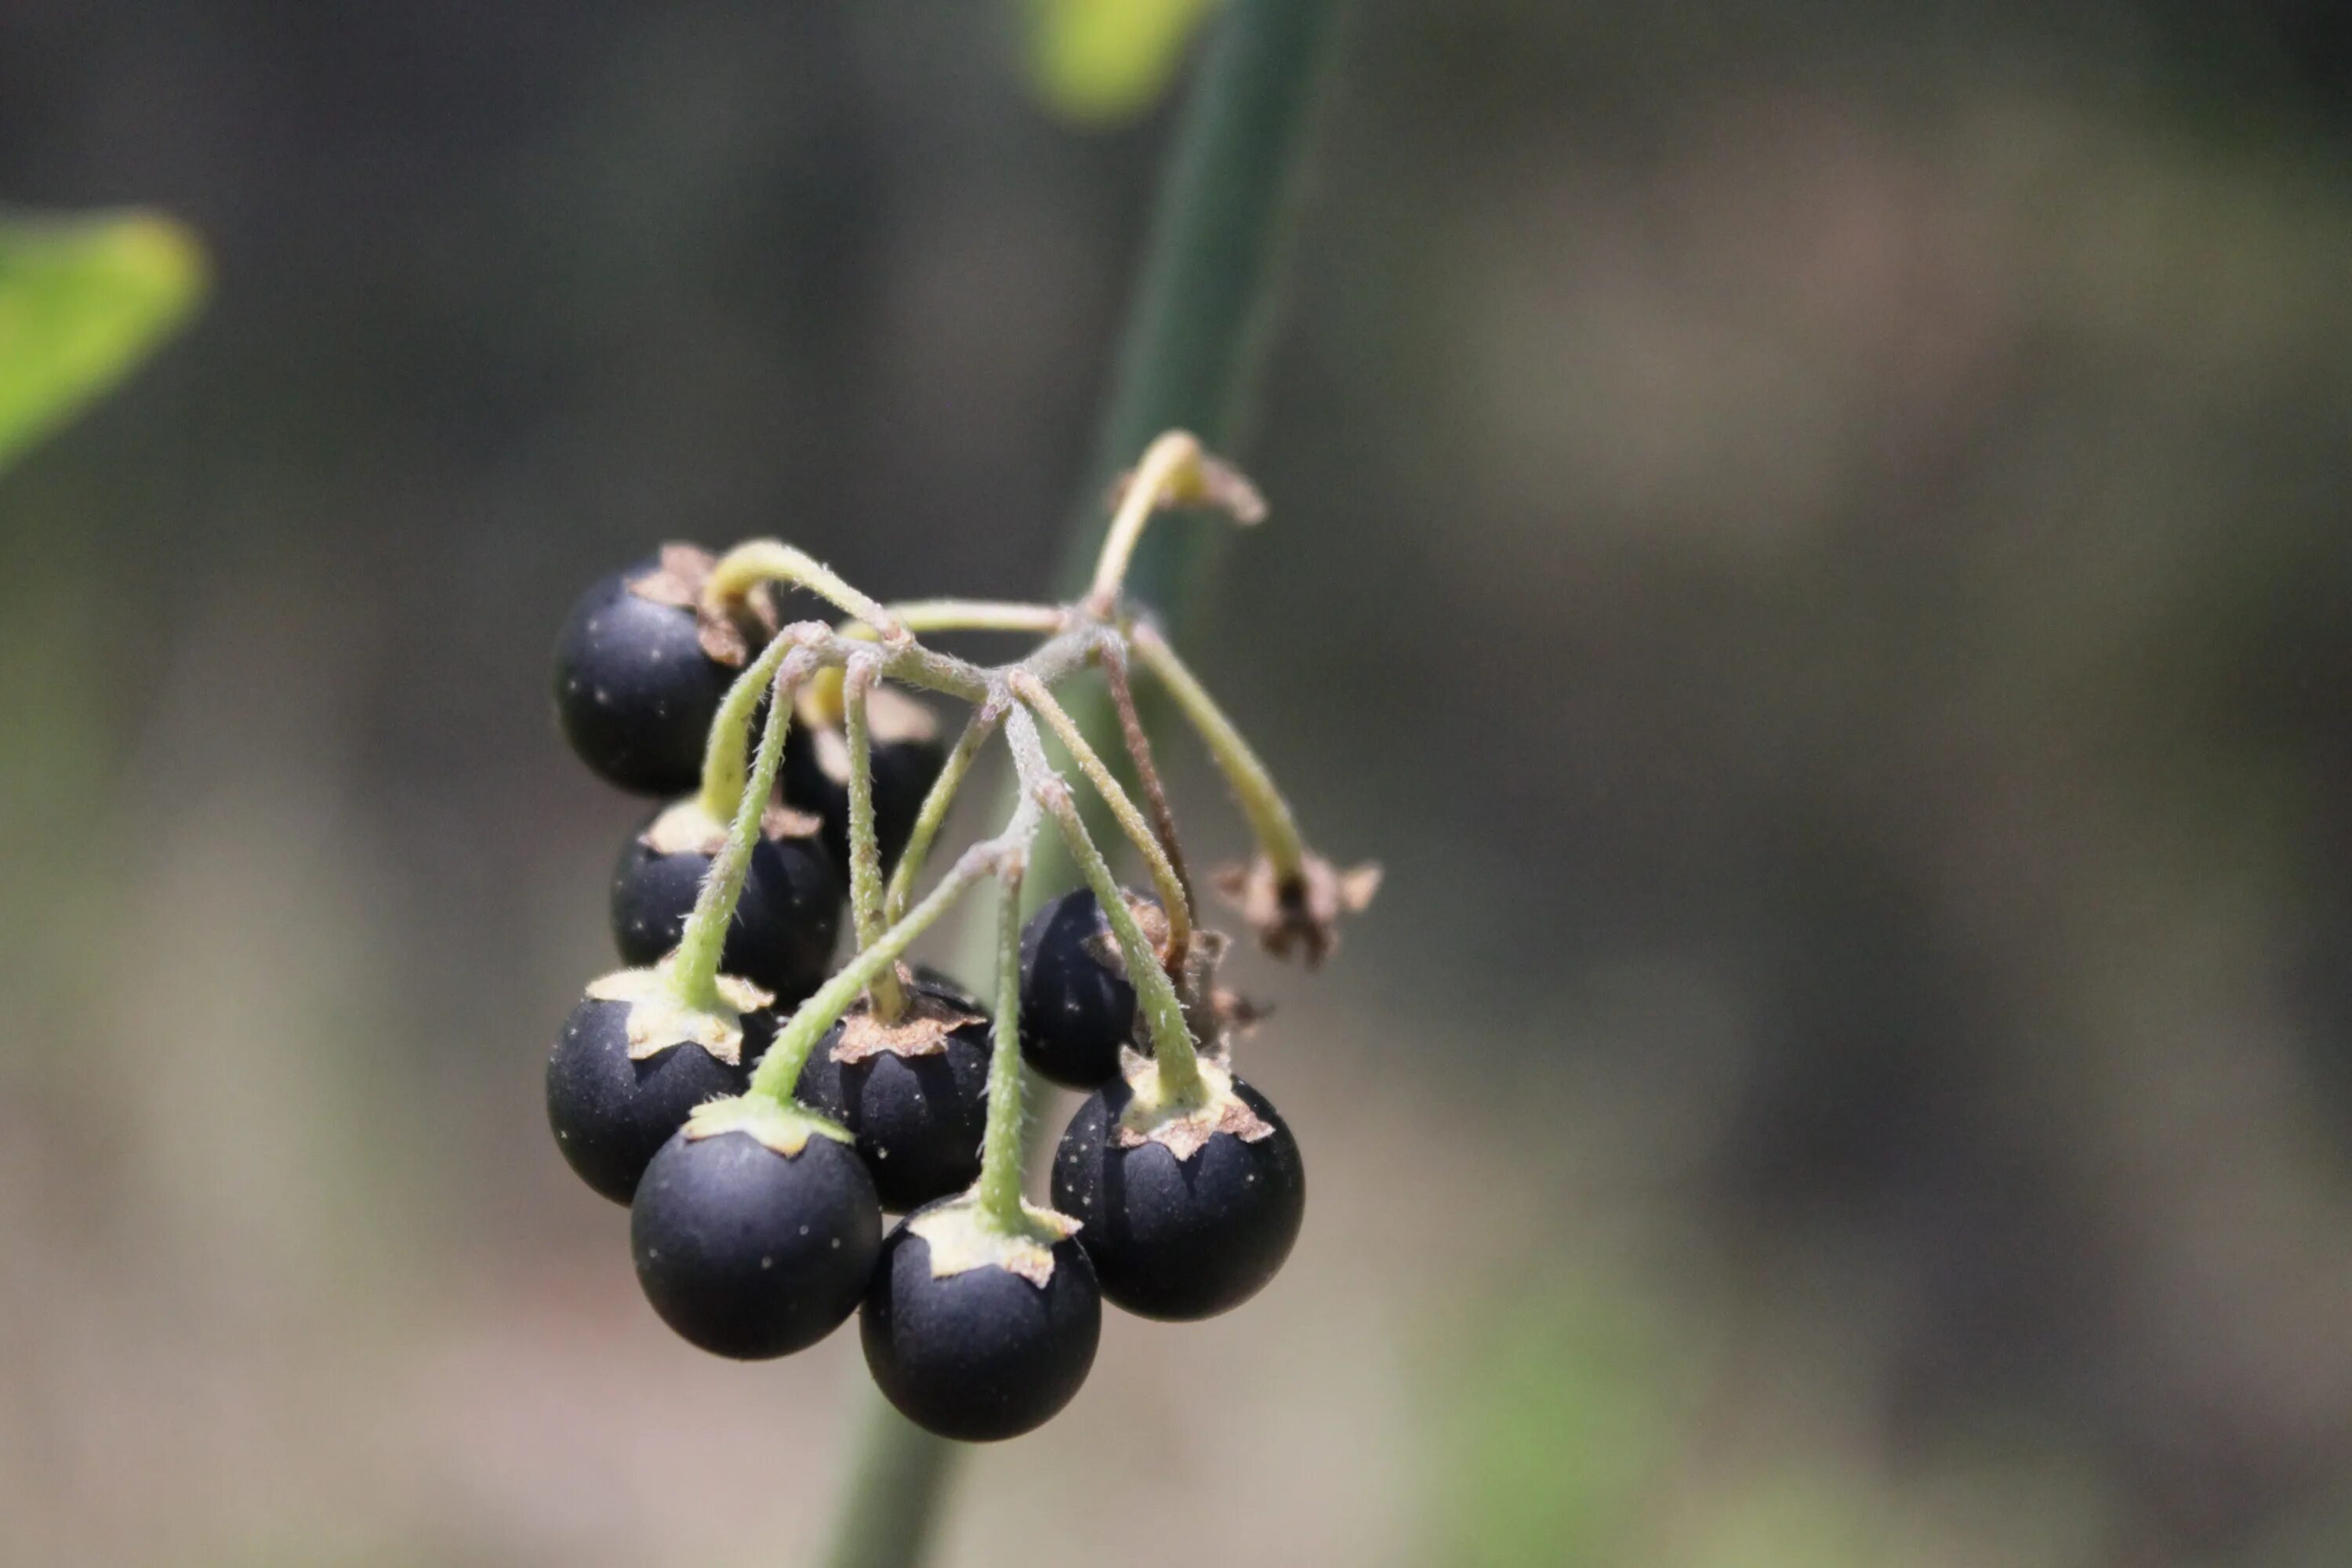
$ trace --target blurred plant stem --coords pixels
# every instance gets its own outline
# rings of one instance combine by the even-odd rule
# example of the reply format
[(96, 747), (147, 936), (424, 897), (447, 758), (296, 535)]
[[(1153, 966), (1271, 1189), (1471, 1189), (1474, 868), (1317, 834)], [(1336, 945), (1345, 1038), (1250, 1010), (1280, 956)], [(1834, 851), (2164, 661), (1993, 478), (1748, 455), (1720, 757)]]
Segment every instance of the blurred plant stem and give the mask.
[[(1176, 128), (1092, 463), (1083, 479), (1057, 584), (1066, 599), (1086, 592), (1102, 532), (1102, 500), (1111, 482), (1165, 428), (1190, 428), (1213, 450), (1228, 449), (1245, 416), (1272, 314), (1307, 130), (1344, 0), (1234, 0), (1212, 30)], [(831, 1568), (910, 1568), (923, 1558), (956, 1449), (913, 1426), (870, 1389), (861, 1437), (824, 1561)], [(1200, 576), (1213, 531), (1161, 529), (1145, 538), (1128, 579), (1130, 593), (1174, 619)], [(1033, 875), (1032, 889), (1052, 889), (1057, 879)]]

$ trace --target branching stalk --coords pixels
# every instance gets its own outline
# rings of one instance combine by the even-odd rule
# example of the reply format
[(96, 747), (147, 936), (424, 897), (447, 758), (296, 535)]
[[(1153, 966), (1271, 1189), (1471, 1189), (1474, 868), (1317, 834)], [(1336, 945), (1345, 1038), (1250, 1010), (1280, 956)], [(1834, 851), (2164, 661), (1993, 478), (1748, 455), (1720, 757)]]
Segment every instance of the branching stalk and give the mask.
[(1301, 874), (1307, 851), (1292, 813), (1257, 754), (1158, 631), (1147, 623), (1137, 625), (1129, 639), (1135, 654), (1158, 679), (1201, 737), (1233, 790), (1261, 850), (1267, 856), (1277, 878), (1286, 882)]
[(752, 540), (735, 546), (715, 563), (704, 591), (723, 606), (740, 602), (749, 591), (763, 582), (779, 581), (810, 591), (877, 630), (886, 639), (893, 638), (900, 630), (895, 617), (881, 604), (851, 586), (834, 571), (798, 548), (775, 540)]
[(1024, 804), (998, 837), (971, 847), (921, 901), (885, 931), (801, 1005), (777, 1036), (752, 1075), (748, 1091), (788, 1106), (810, 1050), (886, 968), (895, 963), (911, 943), (941, 917), (974, 882), (994, 870), (1004, 853), (1023, 851), (1039, 822), (1038, 808)]
[(1155, 833), (1189, 904), (1192, 890), (1172, 809), (1157, 767), (1150, 742), (1133, 695), (1124, 641), (1109, 637), (1098, 651), (1108, 693), (1121, 729), (1122, 739), (1143, 795)]
[(1107, 861), (1093, 842), (1069, 787), (1046, 763), (1036, 727), (1025, 710), (1016, 710), (1007, 720), (1008, 739), (1027, 797), (1054, 819), (1067, 849), (1097, 899), (1118, 944), (1142, 1014), (1167, 1100), (1173, 1105), (1196, 1098), (1203, 1086), (1180, 996), (1121, 893)]
[(1022, 862), (1018, 856), (1007, 855), (998, 872), (1002, 888), (999, 909), (996, 999), (981, 1173), (977, 1185), (977, 1205), (982, 1215), (1003, 1235), (1020, 1235), (1025, 1228), (1021, 1190), (1024, 1158), (1024, 1085), (1019, 1026)]
[[(852, 905), (856, 940), (861, 951), (879, 939), (883, 926), (882, 873), (874, 802), (871, 735), (868, 721), (868, 698), (878, 671), (878, 660), (870, 654), (853, 657), (845, 667), (843, 688), (843, 721), (850, 764), (848, 842)], [(886, 965), (872, 984), (874, 1015), (885, 1023), (898, 1020), (907, 1002), (893, 968)]]
[(768, 718), (751, 774), (734, 807), (727, 837), (704, 879), (675, 952), (667, 962), (669, 984), (677, 999), (691, 1006), (715, 1010), (721, 1005), (716, 984), (724, 942), (761, 828), (761, 820), (774, 784), (791, 721), (793, 688), (808, 674), (808, 658), (788, 652), (780, 656), (774, 673)]
[(993, 697), (979, 706), (945, 761), (926, 798), (890, 879), (883, 902), (883, 924), (894, 923), (902, 914), (912, 888), (962, 783), (984, 744), (1001, 722), (1008, 704)]
[(1180, 475), (1197, 467), (1202, 456), (1200, 441), (1187, 431), (1172, 430), (1159, 436), (1147, 450), (1128, 482), (1105, 538), (1086, 605), (1091, 613), (1107, 617), (1116, 605), (1137, 546), (1149, 521), (1168, 500), (1171, 487)]
[(1075, 721), (1040, 681), (1017, 672), (1009, 682), (1014, 694), (1050, 726), (1145, 861), (1169, 921), (1168, 968), (1181, 974), (1192, 936), (1191, 911), (1183, 883), (1152, 828)]
[(1063, 629), (1069, 619), (1066, 612), (1059, 605), (1023, 603), (940, 598), (892, 603), (885, 608), (909, 633), (982, 631), (1051, 635)]

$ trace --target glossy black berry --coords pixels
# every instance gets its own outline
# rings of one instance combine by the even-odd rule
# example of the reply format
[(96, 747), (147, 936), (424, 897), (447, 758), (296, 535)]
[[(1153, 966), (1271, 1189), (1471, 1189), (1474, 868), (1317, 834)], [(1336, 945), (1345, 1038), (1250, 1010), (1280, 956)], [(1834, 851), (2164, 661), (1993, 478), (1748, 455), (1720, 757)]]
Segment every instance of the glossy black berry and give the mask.
[(1221, 1130), (1184, 1161), (1156, 1140), (1123, 1148), (1118, 1138), (1118, 1120), (1132, 1094), (1123, 1078), (1097, 1091), (1082, 1105), (1057, 1148), (1051, 1182), (1053, 1206), (1082, 1223), (1079, 1235), (1107, 1300), (1143, 1317), (1181, 1321), (1210, 1317), (1240, 1304), (1270, 1281), (1292, 1248), (1303, 1216), (1305, 1187), (1298, 1145), (1270, 1103), (1237, 1079), (1233, 1090), (1273, 1131), (1254, 1142)]
[[(985, 1125), (987, 1080), (992, 1047), (989, 1023), (983, 1014), (977, 1021), (953, 1027), (937, 1054), (904, 1055), (885, 1048), (844, 1063), (833, 1056), (850, 1026), (837, 1023), (812, 1049), (796, 1089), (797, 1099), (853, 1131), (885, 1209), (901, 1213), (964, 1190), (977, 1179)], [(962, 1013), (982, 1014), (981, 1007), (954, 984), (919, 976), (912, 989)]]
[(629, 1203), (649, 1162), (699, 1102), (742, 1092), (748, 1079), (748, 1065), (767, 1044), (770, 1026), (759, 1015), (746, 1016), (742, 1066), (729, 1066), (695, 1044), (682, 1043), (642, 1059), (631, 1059), (627, 1037), (629, 1003), (585, 998), (573, 1008), (551, 1050), (546, 1072), (546, 1102), (551, 1126), (566, 1161), (594, 1191), (618, 1203)]
[(658, 570), (656, 563), (647, 562), (599, 581), (578, 602), (559, 636), (554, 666), (554, 696), (561, 727), (575, 752), (594, 773), (623, 789), (655, 795), (685, 793), (698, 781), (710, 722), (736, 672), (709, 658), (700, 646), (696, 617), (688, 607), (656, 603), (631, 591), (628, 584)]
[[(722, 973), (741, 976), (782, 999), (798, 1000), (820, 984), (828, 973), (838, 931), (845, 891), (840, 870), (814, 836), (763, 837), (752, 854), (719, 961)], [(632, 965), (649, 966), (676, 948), (714, 856), (695, 847), (665, 854), (646, 844), (642, 831), (625, 845), (613, 876), (609, 917), (621, 958)]]
[(1081, 886), (1038, 910), (1024, 930), (1021, 945), (1021, 1039), (1024, 1058), (1041, 1075), (1060, 1085), (1084, 1090), (1099, 1087), (1118, 1075), (1120, 1048), (1134, 1038), (1138, 997), (1117, 957), (1108, 923), (1092, 889)]
[(1092, 1365), (1100, 1331), (1100, 1297), (1092, 1268), (1074, 1239), (1052, 1247), (1053, 1269), (1043, 1286), (991, 1263), (935, 1278), (929, 1243), (910, 1230), (912, 1217), (894, 1229), (885, 1244), (861, 1312), (860, 1335), (868, 1367), (884, 1395), (910, 1420), (940, 1436), (973, 1442), (1002, 1440), (1033, 1430), (1060, 1411), (1077, 1392)]
[(880, 1210), (864, 1166), (847, 1144), (813, 1134), (797, 1154), (784, 1156), (742, 1131), (689, 1140), (682, 1131), (664, 1145), (645, 1172), (632, 1209), (631, 1244), (640, 1284), (660, 1317), (683, 1338), (713, 1353), (746, 1360), (786, 1355), (823, 1339), (857, 1307), (882, 1239)]

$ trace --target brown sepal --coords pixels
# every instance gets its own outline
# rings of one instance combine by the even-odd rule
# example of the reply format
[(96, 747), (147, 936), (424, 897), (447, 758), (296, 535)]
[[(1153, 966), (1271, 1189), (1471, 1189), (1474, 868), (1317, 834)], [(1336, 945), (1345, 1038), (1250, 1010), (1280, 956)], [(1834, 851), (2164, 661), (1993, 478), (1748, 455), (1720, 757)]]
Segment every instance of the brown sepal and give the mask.
[(1197, 1112), (1164, 1120), (1143, 1132), (1120, 1124), (1117, 1135), (1119, 1147), (1137, 1148), (1155, 1141), (1167, 1147), (1180, 1163), (1191, 1159), (1218, 1133), (1230, 1133), (1244, 1142), (1255, 1142), (1271, 1135), (1274, 1129), (1236, 1095), (1224, 1092)]
[(945, 1054), (950, 1037), (960, 1027), (984, 1021), (925, 991), (910, 993), (907, 1013), (896, 1023), (884, 1023), (863, 1005), (846, 1015), (829, 1054), (832, 1059), (847, 1066), (887, 1052), (908, 1058)]
[(755, 649), (766, 646), (781, 626), (780, 613), (770, 584), (759, 584), (738, 602), (723, 605), (714, 602), (707, 591), (717, 557), (692, 543), (669, 542), (661, 546), (656, 570), (628, 583), (628, 591), (653, 603), (693, 610), (698, 621), (698, 642), (707, 657), (726, 667), (741, 668)]
[(1256, 931), (1263, 946), (1276, 957), (1287, 958), (1296, 946), (1308, 967), (1315, 967), (1337, 947), (1339, 917), (1360, 912), (1373, 900), (1381, 878), (1381, 867), (1369, 861), (1340, 872), (1320, 857), (1305, 855), (1298, 873), (1288, 879), (1278, 879), (1269, 859), (1261, 855), (1245, 867), (1227, 867), (1213, 874), (1214, 885)]

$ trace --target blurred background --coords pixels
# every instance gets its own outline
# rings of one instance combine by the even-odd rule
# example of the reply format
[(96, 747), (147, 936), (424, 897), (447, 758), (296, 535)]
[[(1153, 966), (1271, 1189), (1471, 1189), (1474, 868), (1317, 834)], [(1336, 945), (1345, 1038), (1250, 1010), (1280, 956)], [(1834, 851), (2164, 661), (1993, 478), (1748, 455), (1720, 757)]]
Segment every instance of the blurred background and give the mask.
[[(1244, 1311), (1186, 1329), (1109, 1321), (1094, 1381), (1060, 1421), (962, 1468), (938, 1553), (944, 1564), (1195, 1563), (1203, 1529), (1224, 1563), (1691, 1568), (2321, 1568), (2352, 1551), (2352, 13), (2321, 0), (1995, 5), (1362, 3), (1336, 64), (1247, 459), (1275, 517), (1225, 548), (1187, 639), (1332, 856), (1386, 862), (1383, 897), (1317, 977), (1244, 957), (1239, 983), (1278, 1008), (1243, 1059), (1301, 1135), (1315, 1194), (1291, 1267)], [(552, 730), (547, 652), (579, 589), (661, 540), (784, 534), (881, 595), (1045, 591), (1092, 429), (1171, 116), (1056, 100), (1010, 5), (15, 4), (0, 13), (0, 200), (51, 209), (154, 203), (202, 236), (215, 279), (202, 318), (153, 364), (0, 482), (0, 1561), (12, 1564), (777, 1564), (820, 1531), (865, 1374), (853, 1339), (748, 1369), (688, 1350), (641, 1303), (618, 1211), (583, 1192), (551, 1150), (539, 1096), (550, 1032), (608, 954), (604, 878), (639, 809), (590, 781)], [(1214, 776), (1180, 736), (1165, 742), (1196, 861), (1242, 849)]]

